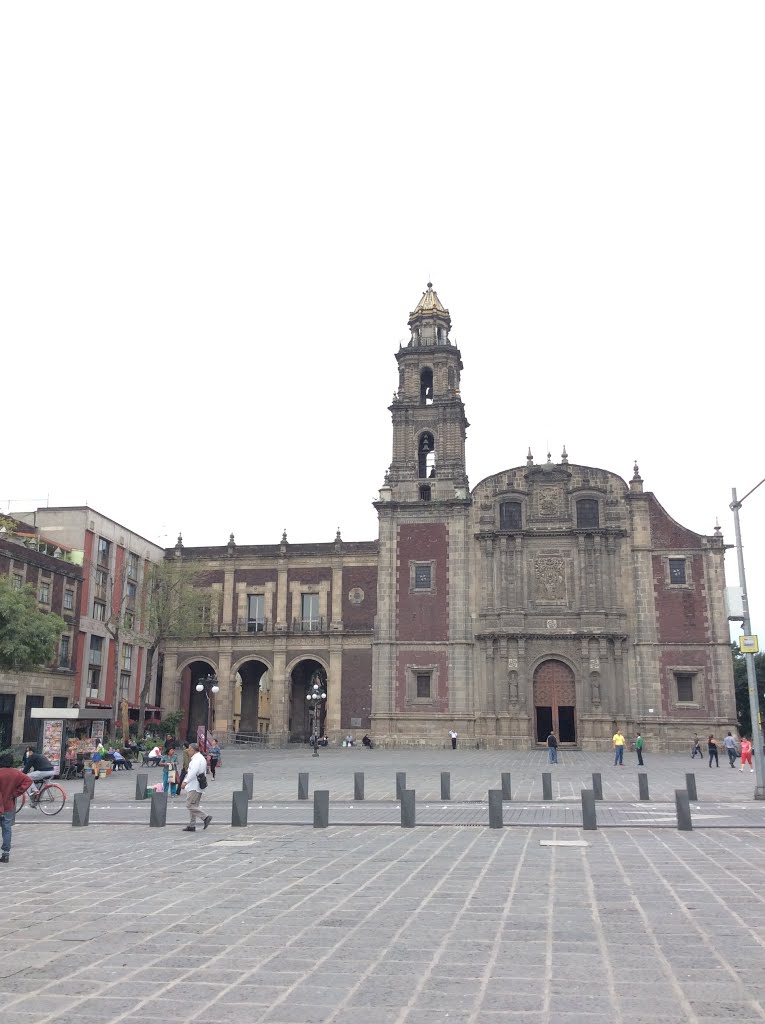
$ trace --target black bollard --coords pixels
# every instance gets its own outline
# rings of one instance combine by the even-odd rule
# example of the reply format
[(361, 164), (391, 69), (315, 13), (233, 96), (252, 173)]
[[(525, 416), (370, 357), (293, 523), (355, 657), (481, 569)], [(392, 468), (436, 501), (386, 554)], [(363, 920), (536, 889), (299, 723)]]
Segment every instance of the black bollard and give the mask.
[(396, 772), (396, 799), (400, 801), (402, 792), (406, 789), (406, 772)]
[(75, 793), (73, 799), (73, 808), (72, 825), (75, 827), (84, 827), (89, 825), (89, 817), (90, 799), (86, 793)]
[(365, 798), (365, 785), (364, 772), (354, 772), (354, 800), (359, 801), (363, 801)]
[(552, 778), (551, 773), (542, 773), (543, 793), (543, 800), (550, 801), (553, 799), (552, 792)]
[(308, 800), (309, 777), (309, 773), (300, 772), (302, 773), (298, 773), (298, 800)]
[(164, 827), (166, 824), (167, 808), (167, 793), (154, 791), (152, 794), (150, 812), (150, 827)]
[(248, 801), (252, 799), (254, 786), (253, 773), (243, 773), (242, 780), (242, 788), (247, 794)]
[(314, 828), (324, 828), (328, 827), (329, 821), (329, 790), (314, 790), (314, 807), (313, 824)]
[(441, 800), (451, 800), (450, 772), (441, 772)]
[(494, 829), (503, 828), (503, 790), (488, 790), (488, 797), (489, 819), (489, 826)]
[(415, 809), (415, 790), (404, 789), (401, 793), (400, 801), (401, 805), (401, 827), (406, 828), (414, 828), (416, 812)]
[(695, 773), (686, 773), (686, 790), (690, 801), (698, 801), (696, 781)]
[(83, 778), (83, 792), (87, 794), (90, 800), (94, 802), (95, 794), (95, 776), (91, 770), (90, 772), (86, 772)]
[(690, 808), (689, 795), (686, 790), (675, 790), (675, 795), (677, 822), (677, 829), (683, 831), (692, 831), (692, 824)]
[(232, 792), (232, 818), (231, 823), (232, 827), (246, 827), (248, 823), (248, 796), (247, 791), (243, 789), (244, 790)]
[(647, 773), (643, 772), (638, 773), (639, 791), (639, 799), (642, 801), (649, 801), (650, 799)]
[(592, 772), (592, 790), (594, 794), (594, 798), (601, 801), (603, 800), (602, 779), (601, 773)]
[(511, 772), (503, 772), (501, 775), (501, 787), (502, 799), (508, 801), (512, 800), (511, 777)]
[(582, 790), (581, 793), (583, 830), (597, 830), (596, 807), (595, 796), (593, 790)]
[(148, 787), (148, 774), (142, 773), (138, 773), (136, 777), (136, 785), (135, 800), (142, 800), (146, 799), (146, 791)]

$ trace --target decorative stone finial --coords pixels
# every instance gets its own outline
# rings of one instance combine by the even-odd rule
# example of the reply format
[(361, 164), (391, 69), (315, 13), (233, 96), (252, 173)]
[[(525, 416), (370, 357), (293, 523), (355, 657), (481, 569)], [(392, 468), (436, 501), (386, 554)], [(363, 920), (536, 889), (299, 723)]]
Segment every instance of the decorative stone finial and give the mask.
[(230, 532), (229, 542), (227, 542), (231, 545), (235, 544), (235, 540), (233, 532), (231, 534)]
[(183, 547), (183, 541), (181, 532), (179, 532), (176, 544), (176, 547)]
[(342, 540), (341, 535), (340, 527), (338, 525), (336, 532), (335, 542), (339, 542)]
[(232, 531), (229, 538), (227, 552), (229, 557), (233, 557), (235, 553), (236, 547), (234, 535)]
[(547, 463), (549, 466), (552, 462), (551, 457), (551, 453), (548, 449), (547, 456)]
[(427, 287), (428, 289), (432, 289), (433, 285), (431, 281), (428, 281), (427, 283)]
[(533, 466), (533, 456), (531, 450), (529, 446), (526, 459), (528, 467), (529, 466)]
[(635, 461), (633, 469), (633, 479), (639, 480), (640, 479), (639, 467), (637, 461)]
[(714, 535), (718, 537), (722, 535), (721, 527), (719, 523), (719, 520), (716, 516), (714, 532)]
[(566, 464), (568, 464), (568, 456), (565, 445), (564, 443), (562, 454), (561, 457), (561, 463), (565, 465)]
[(286, 527), (285, 529), (284, 527), (282, 536), (281, 541), (282, 544), (286, 544), (288, 542), (287, 539), (287, 534)]
[(637, 461), (635, 461), (633, 469), (633, 477), (630, 482), (630, 493), (643, 493), (643, 482), (639, 472)]

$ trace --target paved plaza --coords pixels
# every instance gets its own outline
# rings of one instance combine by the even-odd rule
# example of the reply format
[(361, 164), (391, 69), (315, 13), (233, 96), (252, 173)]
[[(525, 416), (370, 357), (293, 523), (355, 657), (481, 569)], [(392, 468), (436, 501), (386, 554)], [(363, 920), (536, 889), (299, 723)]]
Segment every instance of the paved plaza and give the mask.
[[(315, 759), (303, 748), (269, 752), (225, 751), (223, 771), (203, 799), (214, 820), (207, 832), (182, 833), (183, 807), (171, 805), (166, 828), (148, 828), (148, 802), (134, 801), (135, 776), (125, 772), (98, 784), (89, 828), (73, 828), (63, 815), (49, 821), (26, 807), (17, 818), (11, 863), (0, 870), (0, 1020), (3, 1024), (198, 1021), (208, 1024), (322, 1024), (356, 1019), (371, 1024), (501, 1024), (591, 1024), (765, 1020), (765, 809), (751, 801), (752, 776), (678, 757), (646, 757), (652, 803), (638, 805), (635, 758), (623, 769), (613, 768), (607, 755), (567, 754), (554, 772), (554, 803), (573, 812), (593, 770), (602, 770), (605, 800), (598, 813), (647, 811), (636, 823), (583, 832), (576, 823), (489, 829), (483, 820), (459, 820), (485, 808), (486, 790), (499, 787), (500, 772), (511, 771), (514, 793), (505, 810), (540, 808), (544, 756), (537, 752), (327, 750)], [(695, 766), (699, 792), (692, 832), (680, 832), (656, 816)], [(331, 790), (330, 827), (321, 831), (298, 824), (311, 803), (296, 800), (298, 771), (310, 771), (310, 786)], [(374, 814), (394, 811), (395, 771), (404, 771), (417, 794), (418, 828), (373, 823)], [(246, 770), (256, 776), (249, 828), (230, 828), (231, 794)], [(440, 807), (440, 771), (450, 770), (456, 815), (438, 827), (424, 823), (425, 805)], [(253, 809), (285, 808), (284, 824), (259, 824)], [(749, 815), (752, 827), (716, 826), (717, 813)], [(342, 808), (366, 811), (373, 804), (373, 817), (332, 825)], [(364, 770), (368, 801), (353, 803), (353, 772)], [(64, 784), (71, 796), (82, 783)]]

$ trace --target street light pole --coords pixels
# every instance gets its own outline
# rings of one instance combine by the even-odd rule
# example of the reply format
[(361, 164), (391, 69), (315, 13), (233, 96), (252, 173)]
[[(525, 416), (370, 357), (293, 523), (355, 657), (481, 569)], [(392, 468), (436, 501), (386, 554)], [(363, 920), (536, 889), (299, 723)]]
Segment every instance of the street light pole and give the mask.
[(320, 682), (314, 682), (306, 695), (306, 699), (313, 711), (313, 727), (314, 745), (313, 756), (318, 758), (320, 714), (320, 708), (321, 704), (327, 697), (326, 691)]
[[(755, 768), (755, 781), (754, 800), (765, 800), (765, 758), (763, 752), (763, 735), (760, 720), (756, 673), (753, 653), (745, 652), (751, 721), (753, 752)], [(743, 629), (744, 635), (751, 635), (751, 622), (749, 609), (739, 517), (739, 511), (744, 500), (752, 494), (765, 480), (763, 479), (739, 501), (737, 497), (736, 488), (732, 489), (732, 502), (729, 506), (733, 512), (739, 575), (739, 581), (742, 591)]]
[(211, 694), (217, 694), (219, 690), (218, 680), (214, 674), (210, 674), (197, 682), (195, 689), (198, 692), (204, 692), (207, 700), (206, 716), (204, 738), (204, 752), (207, 753), (208, 741), (208, 736), (210, 725), (211, 703)]

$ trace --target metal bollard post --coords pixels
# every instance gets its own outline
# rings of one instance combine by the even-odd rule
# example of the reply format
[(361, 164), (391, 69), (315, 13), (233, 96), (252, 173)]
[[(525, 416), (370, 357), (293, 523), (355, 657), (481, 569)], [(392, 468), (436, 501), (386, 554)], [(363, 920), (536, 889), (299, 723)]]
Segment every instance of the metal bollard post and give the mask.
[(401, 793), (400, 801), (401, 805), (401, 827), (406, 828), (414, 828), (416, 812), (415, 807), (415, 790), (404, 789)]
[(85, 772), (83, 779), (83, 792), (87, 794), (90, 800), (94, 802), (95, 794), (95, 776), (91, 770)]
[(248, 796), (247, 791), (243, 789), (244, 790), (232, 792), (232, 818), (231, 823), (232, 827), (246, 827), (248, 823)]
[(136, 785), (135, 800), (142, 800), (146, 799), (146, 791), (148, 787), (148, 774), (142, 773), (138, 773), (136, 777)]
[(441, 800), (451, 800), (450, 772), (441, 772)]
[(247, 794), (248, 801), (253, 798), (254, 780), (253, 773), (243, 773), (242, 780), (242, 788)]
[(489, 819), (489, 826), (494, 829), (503, 828), (503, 790), (488, 790), (488, 797)]
[(359, 801), (363, 801), (365, 798), (365, 783), (364, 772), (354, 772), (354, 800)]
[(592, 772), (592, 792), (593, 790), (595, 800), (603, 801), (602, 778), (601, 773)]
[(543, 793), (543, 800), (550, 801), (553, 799), (552, 792), (552, 778), (551, 773), (542, 773)]
[(167, 793), (154, 791), (152, 794), (150, 812), (150, 827), (163, 827), (166, 825), (167, 805)]
[(402, 792), (406, 789), (406, 772), (396, 772), (396, 799), (400, 801)]
[(591, 790), (582, 790), (581, 794), (583, 830), (597, 830), (596, 805), (594, 792)]
[(650, 799), (647, 773), (643, 772), (638, 773), (639, 791), (639, 799), (642, 801), (649, 801)]
[(501, 787), (502, 799), (508, 801), (512, 800), (511, 777), (511, 772), (503, 772), (501, 775)]
[(73, 808), (72, 825), (75, 827), (84, 827), (89, 825), (89, 817), (90, 799), (87, 793), (75, 793), (73, 799)]
[(677, 822), (677, 829), (683, 831), (692, 831), (692, 824), (690, 808), (689, 795), (686, 790), (675, 790), (675, 795)]
[(324, 828), (328, 827), (329, 821), (329, 790), (314, 790), (314, 805), (313, 828)]
[(305, 772), (298, 773), (298, 800), (308, 800), (309, 777), (309, 773)]
[(695, 773), (686, 773), (686, 789), (689, 800), (698, 801), (698, 799)]

